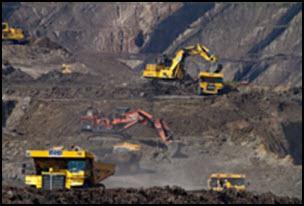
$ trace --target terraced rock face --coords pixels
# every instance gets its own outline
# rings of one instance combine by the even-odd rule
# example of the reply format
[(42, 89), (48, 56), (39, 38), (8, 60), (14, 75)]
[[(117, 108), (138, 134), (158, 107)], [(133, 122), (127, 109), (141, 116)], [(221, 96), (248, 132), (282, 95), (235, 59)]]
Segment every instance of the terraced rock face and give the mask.
[[(6, 11), (3, 15), (4, 18), (24, 27), (29, 32), (37, 36), (43, 36), (45, 35), (58, 42), (72, 51), (83, 49), (101, 52), (108, 52), (112, 53), (123, 52), (138, 52), (148, 40), (150, 34), (156, 25), (179, 9), (183, 3), (125, 3), (121, 4), (117, 3), (104, 2), (102, 3), (50, 3), (28, 4), (18, 3), (12, 4), (8, 3), (2, 7)], [(31, 16), (24, 22), (24, 17)]]
[[(173, 54), (176, 50), (190, 44), (199, 43), (206, 44), (213, 52), (219, 56), (224, 66), (224, 72), (227, 80), (246, 80), (264, 85), (279, 85), (298, 86), (302, 84), (302, 3), (251, 3), (247, 4), (237, 3), (165, 3), (155, 2), (153, 3), (127, 3), (121, 4), (109, 3), (2, 3), (3, 18), (13, 24), (23, 27), (34, 36), (46, 36), (63, 46), (73, 53), (81, 50), (108, 53), (153, 53), (157, 54), (164, 53)], [(200, 59), (186, 65), (188, 70), (205, 70), (207, 66)], [(155, 62), (155, 56), (148, 58), (147, 62)], [(143, 69), (144, 65), (139, 66)]]

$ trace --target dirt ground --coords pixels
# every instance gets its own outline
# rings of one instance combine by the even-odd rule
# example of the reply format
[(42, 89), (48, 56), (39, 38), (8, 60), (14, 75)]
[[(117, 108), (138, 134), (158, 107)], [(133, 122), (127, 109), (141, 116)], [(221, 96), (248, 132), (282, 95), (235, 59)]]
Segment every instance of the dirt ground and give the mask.
[(2, 202), (12, 204), (24, 203), (33, 204), (60, 204), (64, 203), (77, 204), (99, 203), (114, 204), (137, 204), (141, 203), (164, 204), (164, 203), (187, 204), (207, 203), (216, 204), (299, 204), (303, 203), (299, 199), (286, 197), (278, 197), (269, 192), (261, 195), (245, 192), (247, 193), (237, 193), (232, 191), (220, 193), (207, 191), (203, 190), (199, 191), (185, 191), (184, 189), (177, 187), (154, 187), (147, 189), (139, 188), (141, 189), (130, 188), (126, 189), (122, 188), (110, 189), (102, 190), (104, 189), (91, 189), (83, 190), (79, 189), (68, 191), (54, 191), (50, 193), (46, 191), (39, 191), (32, 189), (6, 187), (2, 192)]
[[(10, 65), (2, 65), (2, 109), (3, 115), (2, 130), (2, 186), (2, 201), (8, 203), (65, 203), (123, 203), (127, 202), (132, 203), (162, 203), (166, 202), (179, 203), (297, 203), (302, 199), (302, 88), (276, 90), (272, 88), (248, 86), (221, 96), (207, 96), (199, 97), (195, 95), (193, 85), (156, 85), (140, 78), (140, 74), (118, 61), (114, 57), (98, 58), (92, 54), (76, 56), (70, 56), (74, 65), (84, 65), (86, 72), (76, 71), (69, 75), (63, 75), (59, 70), (61, 63), (55, 63), (47, 59), (39, 64), (50, 68), (44, 73), (37, 73), (35, 68), (31, 68), (32, 61), (27, 58), (19, 58), (9, 62), (14, 69), (8, 69)], [(92, 151), (99, 160), (103, 160), (107, 152), (116, 142), (127, 141), (141, 144), (144, 152), (140, 161), (140, 171), (136, 173), (116, 174), (103, 182), (108, 190), (102, 191), (92, 189), (50, 193), (23, 188), (23, 176), (20, 165), (33, 163), (24, 156), (27, 149), (47, 149), (52, 146), (63, 145), (67, 148), (75, 144)], [(131, 138), (126, 140), (110, 135), (97, 135), (93, 138), (88, 138), (91, 134), (80, 132), (80, 116), (90, 105), (109, 115), (117, 107), (141, 108), (166, 121), (174, 134), (174, 139), (183, 144), (181, 158), (172, 158), (168, 156), (154, 130), (137, 125), (126, 132)], [(207, 189), (207, 179), (209, 174), (215, 172), (237, 172), (247, 174), (248, 191), (254, 193), (214, 193), (205, 191), (191, 192), (191, 190)], [(59, 51), (50, 50), (49, 54), (58, 55)], [(165, 185), (178, 186), (183, 188), (166, 188)], [(286, 197), (276, 197), (268, 192)], [(131, 188), (152, 188), (148, 189), (129, 189)], [(22, 185), (21, 189), (12, 187)], [(299, 199), (288, 198), (293, 196)]]

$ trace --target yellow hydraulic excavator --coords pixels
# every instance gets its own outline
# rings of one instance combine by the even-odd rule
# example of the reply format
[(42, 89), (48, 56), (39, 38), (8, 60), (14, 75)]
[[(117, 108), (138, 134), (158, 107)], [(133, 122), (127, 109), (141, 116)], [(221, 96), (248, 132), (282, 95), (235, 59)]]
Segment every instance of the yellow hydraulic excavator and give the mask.
[(181, 49), (176, 52), (174, 58), (170, 59), (166, 57), (165, 57), (164, 61), (159, 63), (160, 64), (147, 64), (145, 69), (143, 73), (143, 77), (147, 78), (162, 79), (183, 79), (185, 74), (185, 72), (183, 67), (184, 61), (187, 56), (198, 55), (205, 59), (206, 61), (211, 62), (216, 62), (218, 58), (214, 55), (209, 53), (209, 49), (203, 45), (197, 44), (195, 46), (191, 46), (187, 47)]
[[(205, 46), (200, 44), (195, 45), (186, 47), (181, 49), (176, 52), (174, 58), (171, 59), (166, 57), (158, 64), (147, 64), (143, 72), (143, 77), (153, 79), (179, 80), (183, 80), (185, 76), (184, 64), (185, 58), (189, 56), (198, 55), (208, 62), (216, 64), (219, 58), (213, 54), (211, 54), (209, 49)], [(199, 94), (205, 93), (212, 94), (217, 94), (219, 90), (223, 88), (223, 83), (219, 79), (223, 79), (223, 74), (219, 71), (215, 71), (219, 74), (215, 74), (208, 71), (209, 69), (205, 69), (208, 70), (200, 73), (198, 78), (200, 83), (199, 86)], [(218, 83), (220, 84), (214, 84), (214, 81)], [(210, 87), (209, 84), (213, 84)]]
[(25, 42), (25, 35), (23, 30), (22, 29), (9, 27), (9, 24), (6, 22), (2, 22), (2, 41), (8, 41), (16, 43), (21, 43)]

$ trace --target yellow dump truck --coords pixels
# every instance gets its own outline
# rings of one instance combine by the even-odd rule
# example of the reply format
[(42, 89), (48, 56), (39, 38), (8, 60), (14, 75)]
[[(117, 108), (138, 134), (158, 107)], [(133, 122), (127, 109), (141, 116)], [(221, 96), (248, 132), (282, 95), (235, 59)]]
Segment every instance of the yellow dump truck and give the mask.
[(104, 160), (105, 162), (109, 162), (115, 164), (117, 169), (117, 174), (126, 174), (135, 173), (139, 171), (140, 169), (139, 162), (142, 156), (141, 147), (141, 146), (142, 145), (125, 142), (122, 143), (114, 144), (113, 148), (112, 153), (106, 156)]
[(198, 95), (207, 94), (221, 94), (223, 91), (224, 93), (224, 82), (223, 84), (224, 74), (222, 73), (216, 73), (204, 72), (200, 72), (199, 75), (199, 80)]
[(22, 29), (9, 27), (9, 24), (6, 22), (2, 22), (2, 41), (10, 41), (18, 43), (24, 42), (25, 40), (25, 35)]
[(75, 150), (53, 149), (48, 150), (28, 150), (26, 153), (27, 156), (33, 158), (36, 174), (32, 175), (25, 175), (25, 184), (32, 186), (38, 189), (64, 189), (62, 188), (70, 189), (73, 187), (91, 187), (98, 186), (99, 182), (110, 176), (114, 174), (115, 170), (115, 166), (112, 164), (108, 164), (97, 162), (95, 160), (94, 155), (90, 152), (83, 150)]
[(245, 181), (246, 176), (243, 174), (223, 173), (214, 173), (210, 175), (208, 179), (208, 188), (209, 190), (218, 191), (229, 190), (233, 189), (237, 191), (245, 191), (246, 188)]

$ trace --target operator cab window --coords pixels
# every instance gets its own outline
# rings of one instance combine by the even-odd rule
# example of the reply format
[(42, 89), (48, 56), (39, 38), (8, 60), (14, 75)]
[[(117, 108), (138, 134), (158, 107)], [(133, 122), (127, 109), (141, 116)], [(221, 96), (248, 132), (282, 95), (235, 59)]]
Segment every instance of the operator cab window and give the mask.
[(245, 180), (242, 178), (228, 178), (228, 181), (233, 185), (241, 186), (245, 184)]
[(218, 78), (217, 76), (217, 78), (207, 77), (201, 77), (201, 82), (214, 83), (223, 83), (223, 79), (222, 78)]
[(84, 160), (71, 160), (68, 162), (67, 169), (71, 172), (75, 172), (84, 171), (85, 169), (85, 165), (86, 165)]

